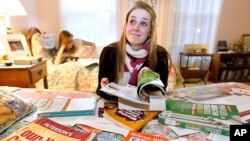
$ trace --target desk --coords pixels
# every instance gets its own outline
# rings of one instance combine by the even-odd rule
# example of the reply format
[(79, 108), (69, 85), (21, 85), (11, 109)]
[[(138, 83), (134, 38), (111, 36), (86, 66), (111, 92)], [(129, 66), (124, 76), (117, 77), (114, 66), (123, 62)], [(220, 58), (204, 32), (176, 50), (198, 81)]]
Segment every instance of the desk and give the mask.
[(6, 66), (0, 67), (0, 86), (12, 86), (26, 88), (35, 88), (35, 83), (39, 81), (39, 80), (43, 78), (44, 82), (44, 88), (48, 89), (47, 77), (46, 79), (47, 73), (47, 67), (46, 60), (42, 60), (42, 61), (35, 64), (29, 65), (18, 65)]
[[(182, 76), (184, 79), (183, 85), (185, 86), (185, 83), (190, 82), (186, 80), (188, 79), (192, 79), (195, 78), (193, 79), (199, 78), (197, 79), (203, 80), (204, 84), (206, 84), (205, 77), (209, 71), (209, 69), (204, 69), (203, 62), (203, 58), (205, 57), (209, 57), (213, 56), (211, 54), (199, 53), (182, 53), (181, 51), (180, 56), (180, 72)], [(196, 68), (189, 67), (189, 61), (190, 57), (201, 57), (200, 65), (198, 69)], [(182, 62), (183, 56), (186, 56), (187, 58), (186, 62), (185, 67), (182, 66)]]

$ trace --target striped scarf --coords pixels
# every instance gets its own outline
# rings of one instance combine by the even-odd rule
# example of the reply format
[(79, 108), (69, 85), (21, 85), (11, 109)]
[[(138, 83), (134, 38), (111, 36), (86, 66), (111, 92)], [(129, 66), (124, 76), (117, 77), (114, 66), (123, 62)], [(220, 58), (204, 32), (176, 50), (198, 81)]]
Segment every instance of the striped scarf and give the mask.
[(127, 43), (126, 48), (126, 52), (127, 52), (125, 60), (125, 72), (129, 72), (130, 76), (128, 83), (128, 84), (136, 86), (137, 85), (137, 81), (138, 73), (144, 62), (146, 61), (148, 53), (149, 44), (147, 41), (142, 47), (142, 48), (138, 50), (133, 50)]

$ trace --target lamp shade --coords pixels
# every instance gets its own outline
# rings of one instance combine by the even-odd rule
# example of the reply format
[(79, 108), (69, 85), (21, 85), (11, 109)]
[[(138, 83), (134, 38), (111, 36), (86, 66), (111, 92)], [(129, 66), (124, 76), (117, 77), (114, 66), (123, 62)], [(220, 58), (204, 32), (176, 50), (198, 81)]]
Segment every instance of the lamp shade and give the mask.
[(0, 16), (16, 16), (27, 15), (27, 13), (23, 6), (22, 5), (19, 0), (0, 0), (1, 5), (0, 6)]

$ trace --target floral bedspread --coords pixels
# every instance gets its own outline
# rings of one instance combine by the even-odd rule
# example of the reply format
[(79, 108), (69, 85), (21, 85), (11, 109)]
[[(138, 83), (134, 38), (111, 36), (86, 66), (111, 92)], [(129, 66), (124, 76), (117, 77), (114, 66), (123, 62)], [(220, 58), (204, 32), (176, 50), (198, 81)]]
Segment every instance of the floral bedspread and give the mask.
[[(47, 62), (48, 75), (47, 76), (48, 85), (49, 89), (64, 90), (73, 90), (89, 92), (95, 92), (98, 84), (98, 71), (99, 67), (98, 64), (94, 64), (89, 66), (84, 67), (81, 63), (77, 61), (75, 62), (68, 62), (63, 64), (57, 65), (53, 65), (49, 59)], [(43, 80), (40, 81), (36, 83), (36, 88), (43, 88)]]

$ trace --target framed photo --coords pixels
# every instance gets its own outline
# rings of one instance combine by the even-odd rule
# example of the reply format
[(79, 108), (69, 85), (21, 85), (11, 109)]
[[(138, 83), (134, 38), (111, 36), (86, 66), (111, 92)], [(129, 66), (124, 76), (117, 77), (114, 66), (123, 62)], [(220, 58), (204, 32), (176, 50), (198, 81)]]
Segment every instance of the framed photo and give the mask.
[(219, 40), (217, 46), (217, 51), (223, 51), (221, 52), (226, 51), (226, 53), (229, 49), (228, 48), (227, 41), (225, 40)]
[(243, 47), (245, 47), (249, 49), (250, 47), (250, 34), (243, 34), (242, 37), (242, 43)]
[(7, 55), (9, 59), (12, 59), (20, 57), (31, 56), (31, 54), (28, 46), (24, 35), (20, 34), (15, 34), (11, 35), (4, 35), (0, 36), (1, 41), (5, 48)]

